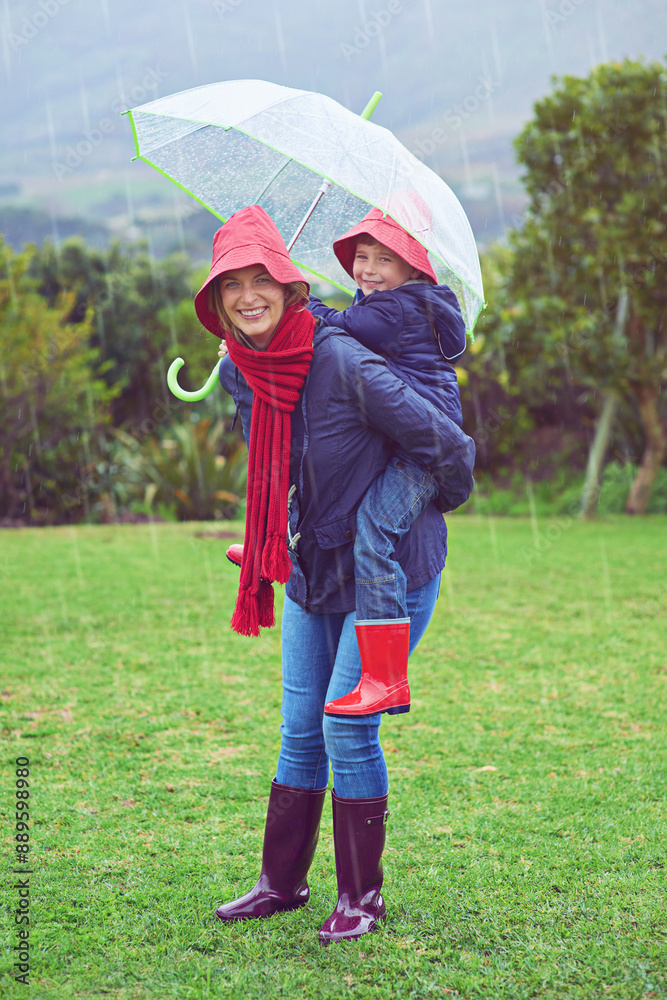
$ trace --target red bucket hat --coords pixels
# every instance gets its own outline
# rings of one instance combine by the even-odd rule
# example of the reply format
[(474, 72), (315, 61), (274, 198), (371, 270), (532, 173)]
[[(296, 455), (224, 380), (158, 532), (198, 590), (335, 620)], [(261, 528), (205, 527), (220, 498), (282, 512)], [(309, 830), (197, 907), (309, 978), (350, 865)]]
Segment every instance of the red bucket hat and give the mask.
[(223, 338), (226, 334), (216, 313), (208, 307), (208, 287), (218, 276), (227, 271), (255, 264), (263, 264), (273, 279), (281, 283), (305, 282), (309, 290), (309, 284), (291, 261), (284, 242), (275, 224), (268, 214), (259, 205), (252, 205), (238, 211), (216, 232), (213, 239), (212, 266), (208, 277), (194, 299), (195, 311), (202, 325), (218, 337)]
[(427, 250), (392, 218), (384, 215), (381, 209), (373, 208), (356, 226), (333, 243), (334, 252), (346, 272), (353, 277), (353, 265), (355, 254), (355, 237), (364, 234), (368, 234), (393, 251), (413, 267), (419, 269), (432, 283), (437, 284), (437, 278), (429, 261)]

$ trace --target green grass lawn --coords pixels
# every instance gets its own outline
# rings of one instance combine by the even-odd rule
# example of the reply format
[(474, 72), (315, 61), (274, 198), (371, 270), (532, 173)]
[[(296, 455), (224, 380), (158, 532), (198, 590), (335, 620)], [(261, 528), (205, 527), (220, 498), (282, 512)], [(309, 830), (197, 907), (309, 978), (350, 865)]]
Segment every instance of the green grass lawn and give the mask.
[[(665, 903), (667, 621), (666, 518), (611, 518), (592, 524), (450, 517), (450, 556), (434, 621), (411, 662), (412, 712), (384, 719), (381, 730), (390, 774), (390, 816), (385, 862), (387, 927), (360, 942), (320, 949), (316, 933), (336, 902), (330, 803), (325, 808), (321, 839), (311, 873), (311, 902), (299, 912), (225, 927), (214, 918), (215, 906), (249, 889), (257, 877), (266, 801), (279, 747), (280, 629), (251, 640), (231, 634), (228, 624), (239, 576), (224, 557), (225, 540), (198, 536), (222, 527), (199, 524), (27, 529), (0, 534), (2, 765), (3, 963), (0, 992), (3, 997), (219, 998), (489, 998), (493, 1000), (667, 997), (667, 924)], [(14, 909), (14, 759), (30, 757), (32, 867), (30, 988), (13, 981)]]

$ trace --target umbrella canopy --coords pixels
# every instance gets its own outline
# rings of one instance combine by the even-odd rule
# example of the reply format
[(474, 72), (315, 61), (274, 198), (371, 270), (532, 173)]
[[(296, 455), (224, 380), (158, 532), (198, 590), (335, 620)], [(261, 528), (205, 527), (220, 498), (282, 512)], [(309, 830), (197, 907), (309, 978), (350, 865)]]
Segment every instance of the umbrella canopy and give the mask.
[(294, 246), (292, 257), (299, 267), (352, 293), (357, 287), (334, 255), (332, 243), (355, 224), (374, 206), (391, 216), (425, 247), (438, 281), (449, 285), (457, 296), (467, 328), (471, 332), (484, 301), (479, 259), (472, 231), (460, 203), (446, 183), (409, 152), (390, 131), (351, 112), (327, 96), (256, 80), (242, 80), (206, 85), (150, 102), (128, 112), (133, 128), (137, 157), (153, 166), (225, 222), (236, 210), (258, 203), (271, 215), (287, 245), (301, 224), (324, 179), (333, 184), (309, 219)]

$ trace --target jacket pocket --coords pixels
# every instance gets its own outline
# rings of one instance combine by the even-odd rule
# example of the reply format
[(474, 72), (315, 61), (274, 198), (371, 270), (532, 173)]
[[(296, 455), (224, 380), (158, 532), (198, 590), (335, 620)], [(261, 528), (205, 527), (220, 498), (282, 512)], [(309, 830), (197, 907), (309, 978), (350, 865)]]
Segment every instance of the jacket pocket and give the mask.
[(356, 535), (356, 512), (345, 517), (330, 521), (321, 522), (313, 528), (318, 546), (326, 550), (352, 543)]

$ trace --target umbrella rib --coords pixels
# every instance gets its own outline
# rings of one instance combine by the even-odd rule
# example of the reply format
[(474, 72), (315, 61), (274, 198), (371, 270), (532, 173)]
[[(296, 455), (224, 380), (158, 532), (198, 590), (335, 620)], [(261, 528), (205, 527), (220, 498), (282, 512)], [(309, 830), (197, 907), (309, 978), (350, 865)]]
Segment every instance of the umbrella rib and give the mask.
[(260, 204), (261, 200), (267, 192), (270, 187), (282, 172), (288, 166), (294, 161), (290, 158), (284, 163), (269, 181), (264, 188), (256, 200), (256, 204)]

